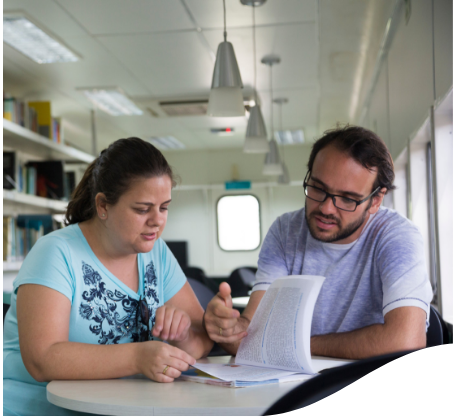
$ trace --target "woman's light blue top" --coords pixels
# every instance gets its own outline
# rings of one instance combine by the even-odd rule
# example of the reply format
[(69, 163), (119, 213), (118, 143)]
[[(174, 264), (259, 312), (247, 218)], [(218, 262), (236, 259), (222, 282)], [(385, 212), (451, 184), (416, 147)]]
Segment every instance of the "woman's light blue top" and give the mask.
[(36, 284), (48, 287), (59, 292), (68, 298), (71, 303), (69, 327), (69, 341), (94, 344), (108, 344), (129, 343), (138, 340), (138, 334), (136, 314), (139, 297), (146, 299), (150, 315), (150, 327), (154, 324), (156, 309), (175, 295), (187, 281), (175, 258), (162, 239), (157, 239), (151, 252), (138, 254), (139, 284), (138, 294), (133, 291), (107, 270), (92, 251), (77, 223), (49, 234), (38, 240), (26, 258), (14, 283), (14, 291), (11, 298), (11, 306), (6, 315), (4, 325), (4, 356), (3, 361), (4, 415), (50, 415), (79, 414), (50, 404), (46, 398), (46, 383), (40, 383), (33, 379), (24, 366), (20, 352), (16, 306), (18, 287), (24, 284)]

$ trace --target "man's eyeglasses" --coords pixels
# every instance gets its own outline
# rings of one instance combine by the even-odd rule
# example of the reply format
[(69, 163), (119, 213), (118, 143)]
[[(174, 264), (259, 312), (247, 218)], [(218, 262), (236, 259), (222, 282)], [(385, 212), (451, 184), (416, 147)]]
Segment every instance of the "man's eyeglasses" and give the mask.
[[(149, 311), (148, 306), (145, 299), (140, 296), (137, 306), (136, 317), (136, 327), (138, 335), (138, 342), (141, 342), (150, 340), (149, 319)], [(146, 330), (142, 330), (142, 326), (140, 325), (139, 321), (146, 326)]]
[(318, 187), (308, 184), (307, 181), (310, 175), (310, 171), (308, 171), (303, 183), (304, 190), (306, 197), (315, 201), (319, 202), (323, 202), (329, 197), (331, 198), (335, 207), (344, 211), (354, 212), (358, 206), (366, 201), (376, 193), (379, 191), (380, 187), (378, 187), (368, 196), (362, 200), (355, 200), (347, 197), (331, 194)]

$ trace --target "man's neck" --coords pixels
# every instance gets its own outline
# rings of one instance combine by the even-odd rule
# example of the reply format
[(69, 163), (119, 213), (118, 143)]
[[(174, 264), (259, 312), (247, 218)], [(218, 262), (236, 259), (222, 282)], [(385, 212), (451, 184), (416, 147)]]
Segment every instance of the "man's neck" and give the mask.
[(343, 245), (352, 243), (356, 241), (360, 236), (364, 230), (366, 226), (370, 220), (372, 215), (368, 214), (365, 219), (364, 221), (356, 231), (351, 235), (346, 238), (343, 239), (338, 241), (332, 242), (330, 243)]

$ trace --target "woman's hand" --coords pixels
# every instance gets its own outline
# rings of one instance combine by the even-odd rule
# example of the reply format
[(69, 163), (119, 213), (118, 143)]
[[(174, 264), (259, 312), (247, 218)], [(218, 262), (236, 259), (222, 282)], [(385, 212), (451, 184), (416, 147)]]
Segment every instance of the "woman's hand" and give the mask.
[(182, 310), (170, 305), (165, 304), (157, 309), (155, 317), (155, 323), (151, 332), (154, 337), (159, 337), (160, 339), (172, 342), (184, 342), (188, 337), (191, 324), (191, 320), (188, 314)]
[(154, 341), (149, 341), (136, 344), (138, 349), (137, 358), (138, 363), (137, 365), (140, 372), (152, 380), (159, 382), (172, 382), (181, 375), (181, 372), (188, 370), (189, 365), (193, 365), (197, 362), (194, 358), (182, 350), (178, 348), (162, 342)]

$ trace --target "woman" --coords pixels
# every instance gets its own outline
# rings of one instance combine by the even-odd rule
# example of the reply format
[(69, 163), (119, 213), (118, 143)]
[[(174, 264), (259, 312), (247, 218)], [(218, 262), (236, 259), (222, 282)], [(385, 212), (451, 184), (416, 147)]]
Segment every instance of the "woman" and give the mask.
[[(171, 382), (199, 358), (207, 355), (213, 344), (202, 327), (203, 311), (176, 260), (160, 237), (165, 226), (174, 183), (172, 171), (160, 151), (138, 137), (115, 141), (89, 166), (73, 194), (66, 213), (67, 227), (49, 234), (38, 241), (27, 256), (15, 281), (10, 308), (5, 319), (4, 334), (4, 414), (74, 414), (47, 402), (45, 387), (48, 381), (64, 379), (98, 379), (117, 378), (140, 373), (157, 382)], [(154, 341), (152, 337), (169, 342)]]

